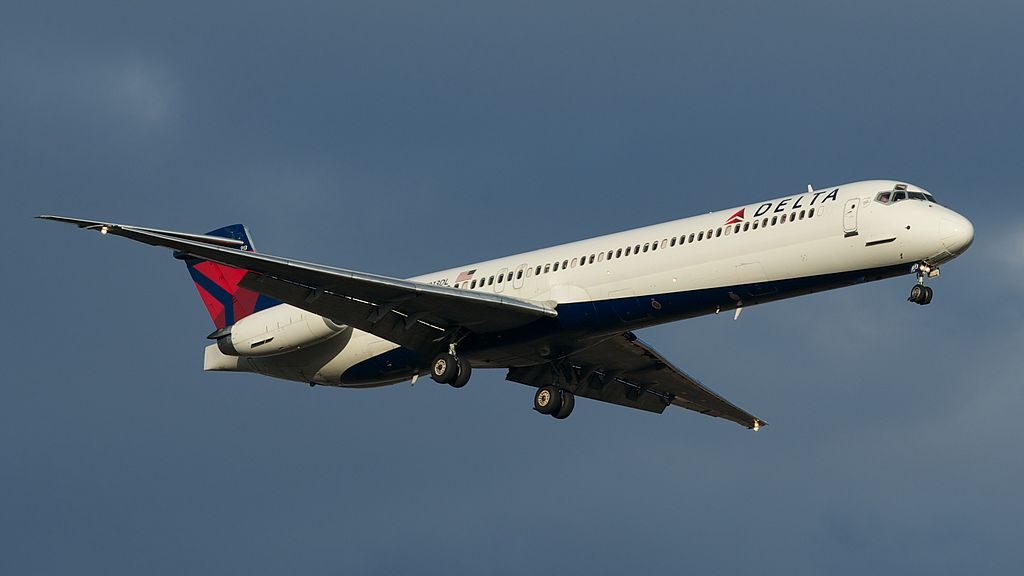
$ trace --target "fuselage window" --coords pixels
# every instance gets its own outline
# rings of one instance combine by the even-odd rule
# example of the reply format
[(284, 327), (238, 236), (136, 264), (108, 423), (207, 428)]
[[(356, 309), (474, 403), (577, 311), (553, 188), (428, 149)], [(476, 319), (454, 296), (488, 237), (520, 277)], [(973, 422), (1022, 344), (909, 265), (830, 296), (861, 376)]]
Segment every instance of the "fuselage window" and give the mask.
[(595, 255), (594, 254), (590, 254), (588, 258), (588, 263), (590, 264), (594, 263), (595, 259)]
[(698, 242), (703, 240), (704, 232), (702, 231), (698, 234), (697, 239)]
[(889, 191), (879, 193), (876, 197), (876, 201), (882, 204), (888, 204), (890, 200), (891, 192)]
[[(597, 259), (598, 262), (603, 262), (605, 258), (605, 253), (603, 252), (598, 254)], [(608, 252), (608, 256), (610, 259), (611, 255), (611, 252)]]
[(477, 281), (475, 280), (474, 279), (471, 283), (470, 287), (471, 289), (475, 289), (477, 284)]
[(716, 238), (721, 236), (722, 234), (722, 229), (723, 228), (719, 227), (716, 232), (715, 236)]
[(546, 264), (544, 265), (544, 269), (543, 271), (545, 274), (550, 272), (550, 268), (551, 266), (550, 264)]
[(494, 275), (490, 276), (487, 283), (489, 286), (494, 284), (495, 277), (493, 276)]
[(745, 232), (749, 230), (750, 228), (750, 222), (745, 222), (743, 225), (743, 231)]
[(620, 258), (622, 255), (623, 250), (621, 248), (616, 250), (615, 258)]
[(563, 260), (562, 265), (563, 271), (566, 267), (567, 269), (568, 261), (568, 260)]
[(708, 239), (712, 238), (714, 231), (713, 229), (707, 231), (706, 238)]
[(632, 248), (631, 246), (627, 246), (625, 250), (625, 254), (624, 254), (627, 258), (631, 253)]
[(499, 274), (497, 279), (498, 283), (502, 283), (504, 280), (504, 274)]
[(676, 237), (672, 237), (670, 241), (670, 246), (672, 247), (676, 246), (677, 240), (677, 238)]
[(575, 268), (578, 262), (578, 260), (577, 258), (573, 258), (571, 262), (571, 267), (574, 268)]
[(694, 242), (694, 237), (695, 239), (694, 233), (690, 233), (688, 241), (691, 243)]
[(799, 214), (799, 219), (802, 220), (804, 219), (806, 214), (806, 210), (801, 210), (801, 211)]
[(735, 233), (739, 233), (741, 230), (741, 224), (736, 224), (734, 230)]
[(815, 212), (815, 208), (811, 208), (808, 213), (808, 217), (810, 218), (814, 217)]
[(663, 239), (661, 242), (661, 248), (664, 249), (667, 247), (667, 239)]
[(638, 244), (634, 246), (634, 254), (636, 254), (640, 253), (641, 246), (642, 245)]
[(650, 245), (649, 243), (645, 243), (643, 246), (643, 252), (646, 253), (649, 249)]
[(539, 264), (536, 268), (535, 274), (540, 276), (542, 268)]
[(730, 226), (725, 228), (725, 234), (726, 236), (730, 235), (732, 231), (732, 227)]
[(776, 225), (777, 221), (777, 217), (775, 216), (773, 216), (771, 220), (771, 225), (774, 226)]
[(766, 218), (764, 218), (761, 224), (762, 228), (768, 227), (769, 223), (767, 216)]
[(783, 224), (786, 223), (787, 219), (787, 218), (785, 214), (779, 218), (779, 224)]
[(759, 221), (755, 220), (753, 223), (752, 229), (754, 230), (758, 229)]
[(523, 275), (523, 270), (521, 269), (517, 271), (516, 275), (516, 279), (522, 279)]
[(552, 272), (557, 272), (559, 269), (560, 262), (555, 262), (552, 269)]
[(796, 213), (794, 212), (789, 214), (789, 221), (791, 222), (795, 221), (796, 215)]
[(533, 274), (533, 268), (527, 268), (526, 271), (526, 278), (530, 278)]

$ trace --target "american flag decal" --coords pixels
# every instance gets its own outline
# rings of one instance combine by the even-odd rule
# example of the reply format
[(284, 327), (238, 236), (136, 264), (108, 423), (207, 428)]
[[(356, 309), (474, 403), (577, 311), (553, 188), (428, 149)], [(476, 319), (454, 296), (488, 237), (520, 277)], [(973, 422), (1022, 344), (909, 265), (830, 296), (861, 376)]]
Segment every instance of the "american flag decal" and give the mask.
[(461, 272), (455, 280), (456, 285), (461, 283), (470, 281), (476, 273), (476, 269)]

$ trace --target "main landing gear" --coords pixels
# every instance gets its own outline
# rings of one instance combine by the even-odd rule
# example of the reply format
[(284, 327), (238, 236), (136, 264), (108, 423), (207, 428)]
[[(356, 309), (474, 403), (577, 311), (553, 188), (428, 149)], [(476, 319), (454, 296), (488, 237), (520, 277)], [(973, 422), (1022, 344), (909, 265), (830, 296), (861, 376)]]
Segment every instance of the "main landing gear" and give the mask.
[(534, 409), (543, 414), (550, 415), (557, 419), (565, 419), (570, 415), (574, 407), (575, 402), (574, 395), (567, 390), (550, 385), (546, 385), (538, 388), (534, 398)]
[(431, 365), (431, 376), (437, 383), (448, 384), (454, 388), (460, 388), (466, 385), (470, 379), (472, 369), (470, 363), (463, 358), (456, 355), (454, 349), (453, 345), (447, 353), (443, 353), (436, 356)]
[(933, 278), (939, 276), (939, 268), (930, 266), (921, 262), (921, 264), (916, 265), (917, 283), (912, 287), (908, 301), (921, 305), (927, 305), (932, 301), (933, 295), (933, 291), (931, 287), (925, 286), (925, 282), (927, 278)]

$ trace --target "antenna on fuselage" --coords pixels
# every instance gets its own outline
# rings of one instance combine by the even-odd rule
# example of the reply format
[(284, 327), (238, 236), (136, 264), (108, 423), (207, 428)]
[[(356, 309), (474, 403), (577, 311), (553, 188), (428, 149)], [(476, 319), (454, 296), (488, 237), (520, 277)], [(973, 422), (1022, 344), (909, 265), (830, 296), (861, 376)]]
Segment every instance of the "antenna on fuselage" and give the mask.
[(808, 194), (813, 194), (814, 192), (813, 186), (810, 184), (807, 185), (807, 190)]

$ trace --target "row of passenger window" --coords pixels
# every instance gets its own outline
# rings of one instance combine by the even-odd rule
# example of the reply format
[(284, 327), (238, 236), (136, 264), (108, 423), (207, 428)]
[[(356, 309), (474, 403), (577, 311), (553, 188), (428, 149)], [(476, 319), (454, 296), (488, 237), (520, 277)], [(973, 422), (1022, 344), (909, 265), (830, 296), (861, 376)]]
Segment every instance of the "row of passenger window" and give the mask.
[(473, 289), (500, 284), (529, 277), (601, 262), (664, 249), (741, 233), (811, 218), (815, 217), (815, 207), (808, 210), (793, 211), (787, 215), (767, 217), (759, 219), (687, 234), (676, 237), (610, 250), (606, 252), (594, 253), (577, 258), (567, 259), (534, 267), (521, 267), (515, 272), (504, 272), (477, 280), (455, 284), (455, 288), (466, 288)]

